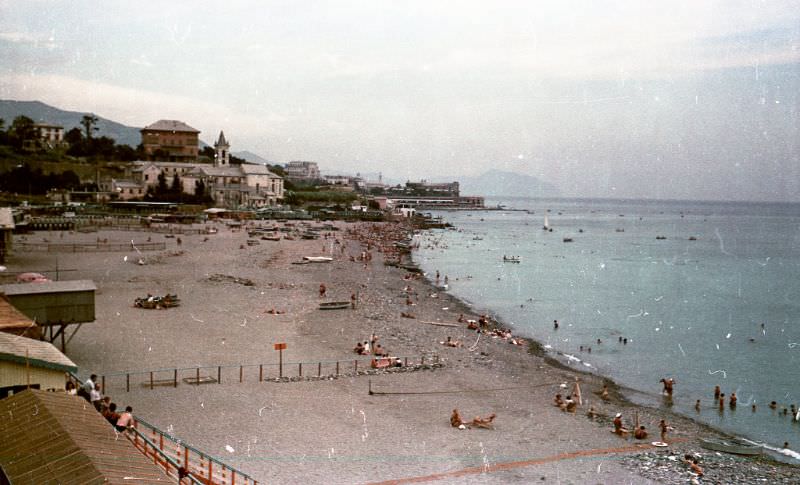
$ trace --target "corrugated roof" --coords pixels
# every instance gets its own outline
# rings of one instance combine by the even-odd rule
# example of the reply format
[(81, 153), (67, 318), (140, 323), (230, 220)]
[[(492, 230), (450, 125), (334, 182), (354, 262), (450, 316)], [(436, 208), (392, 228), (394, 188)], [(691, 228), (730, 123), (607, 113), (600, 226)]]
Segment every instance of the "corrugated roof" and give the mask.
[(120, 436), (106, 420), (81, 398), (64, 393), (27, 390), (0, 401), (0, 464), (13, 485), (26, 484), (59, 483), (90, 484), (155, 484), (174, 483), (176, 479), (168, 477), (161, 468), (139, 452), (127, 438)]
[(53, 281), (38, 283), (24, 283), (0, 285), (0, 292), (10, 296), (36, 294), (58, 293), (84, 291), (94, 291), (97, 289), (93, 281), (89, 280), (71, 280), (67, 281)]
[(65, 355), (49, 342), (42, 341), (15, 335), (8, 333), (0, 332), (0, 361), (9, 361), (23, 364), (29, 362), (32, 366), (49, 368), (66, 372), (77, 372), (77, 366)]
[(2, 207), (0, 210), (0, 229), (13, 229), (15, 226), (13, 216), (12, 209), (8, 207)]
[(196, 133), (200, 133), (200, 131), (179, 120), (160, 120), (143, 128), (142, 131), (146, 130), (163, 131), (185, 132)]
[(273, 174), (269, 170), (265, 165), (255, 164), (242, 164), (241, 167), (242, 171), (247, 174), (262, 175), (268, 175)]
[(9, 331), (18, 330), (23, 331), (30, 328), (36, 327), (36, 323), (13, 306), (4, 295), (0, 295), (0, 331)]
[(230, 166), (226, 167), (201, 167), (202, 172), (209, 176), (236, 177), (244, 177), (244, 172), (237, 166)]

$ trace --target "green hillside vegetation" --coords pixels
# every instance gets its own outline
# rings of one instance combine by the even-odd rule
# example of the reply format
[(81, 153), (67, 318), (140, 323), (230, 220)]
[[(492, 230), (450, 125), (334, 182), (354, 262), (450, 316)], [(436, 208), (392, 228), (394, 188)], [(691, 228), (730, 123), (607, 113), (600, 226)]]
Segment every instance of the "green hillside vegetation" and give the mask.
[(45, 146), (40, 140), (32, 119), (25, 116), (16, 116), (10, 124), (0, 118), (0, 189), (7, 193), (31, 196), (43, 195), (50, 189), (84, 190), (96, 190), (96, 180), (99, 175), (119, 178), (122, 174), (122, 170), (115, 162), (135, 160), (141, 156), (141, 147), (133, 148), (127, 145), (119, 145), (112, 139), (105, 136), (95, 137), (97, 118), (92, 115), (85, 115), (82, 120), (83, 130), (74, 128), (66, 133), (64, 143), (55, 147)]

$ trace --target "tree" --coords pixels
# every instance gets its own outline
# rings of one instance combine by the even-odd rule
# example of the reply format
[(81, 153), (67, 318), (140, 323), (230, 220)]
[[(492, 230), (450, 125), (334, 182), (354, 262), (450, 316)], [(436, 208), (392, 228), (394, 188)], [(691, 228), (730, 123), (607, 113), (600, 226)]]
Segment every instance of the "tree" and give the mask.
[(169, 190), (166, 180), (166, 173), (162, 170), (159, 174), (157, 180), (158, 180), (156, 190), (156, 196), (162, 196), (167, 194)]
[(174, 175), (170, 189), (170, 193), (174, 196), (180, 196), (182, 192), (182, 185), (177, 171)]
[(87, 114), (82, 117), (80, 124), (84, 127), (86, 140), (91, 144), (92, 137), (92, 133), (98, 130), (98, 127), (96, 125), (99, 120), (98, 117), (93, 114)]
[(64, 140), (71, 146), (75, 146), (80, 144), (83, 140), (83, 135), (80, 129), (76, 127), (74, 127), (65, 133)]
[(26, 141), (35, 140), (37, 136), (36, 128), (34, 126), (34, 122), (31, 118), (21, 115), (14, 119), (9, 130), (9, 140), (11, 145), (17, 150), (21, 150)]
[(114, 158), (118, 160), (125, 161), (133, 161), (137, 159), (138, 155), (136, 150), (130, 146), (125, 144), (120, 145), (116, 145), (115, 150)]
[(204, 182), (202, 179), (198, 179), (195, 183), (195, 188), (194, 193), (195, 197), (199, 200), (205, 197), (206, 193), (206, 187)]
[(211, 159), (212, 160), (214, 160), (216, 154), (215, 151), (212, 147), (205, 145), (200, 152), (200, 156), (205, 156)]

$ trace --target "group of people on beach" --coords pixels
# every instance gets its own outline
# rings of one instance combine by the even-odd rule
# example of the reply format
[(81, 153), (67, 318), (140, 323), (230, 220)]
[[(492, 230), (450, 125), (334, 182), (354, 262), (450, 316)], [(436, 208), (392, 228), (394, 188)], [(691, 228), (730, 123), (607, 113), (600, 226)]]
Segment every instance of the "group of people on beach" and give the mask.
[(126, 406), (125, 411), (121, 413), (117, 412), (117, 404), (111, 401), (111, 397), (102, 393), (101, 386), (97, 381), (97, 375), (93, 374), (78, 388), (71, 379), (66, 382), (65, 389), (67, 394), (84, 398), (87, 402), (91, 403), (96, 410), (119, 432), (123, 432), (133, 427), (134, 423), (131, 406)]

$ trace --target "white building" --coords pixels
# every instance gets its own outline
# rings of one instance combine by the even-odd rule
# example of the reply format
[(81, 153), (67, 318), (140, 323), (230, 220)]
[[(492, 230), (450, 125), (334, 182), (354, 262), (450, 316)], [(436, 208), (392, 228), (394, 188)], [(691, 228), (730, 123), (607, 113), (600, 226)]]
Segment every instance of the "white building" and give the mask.
[(321, 175), (318, 166), (316, 162), (302, 161), (290, 161), (286, 166), (286, 177), (291, 180), (302, 181), (312, 181), (321, 180)]
[(265, 165), (254, 164), (230, 165), (230, 145), (221, 131), (219, 137), (214, 145), (215, 155), (214, 164), (148, 161), (133, 162), (131, 181), (142, 185), (146, 191), (147, 187), (158, 185), (158, 176), (163, 172), (165, 176), (167, 184), (171, 186), (174, 176), (178, 175), (184, 193), (194, 194), (198, 182), (203, 182), (206, 191), (218, 206), (232, 208), (258, 208), (277, 204), (284, 196), (283, 178), (271, 172)]

